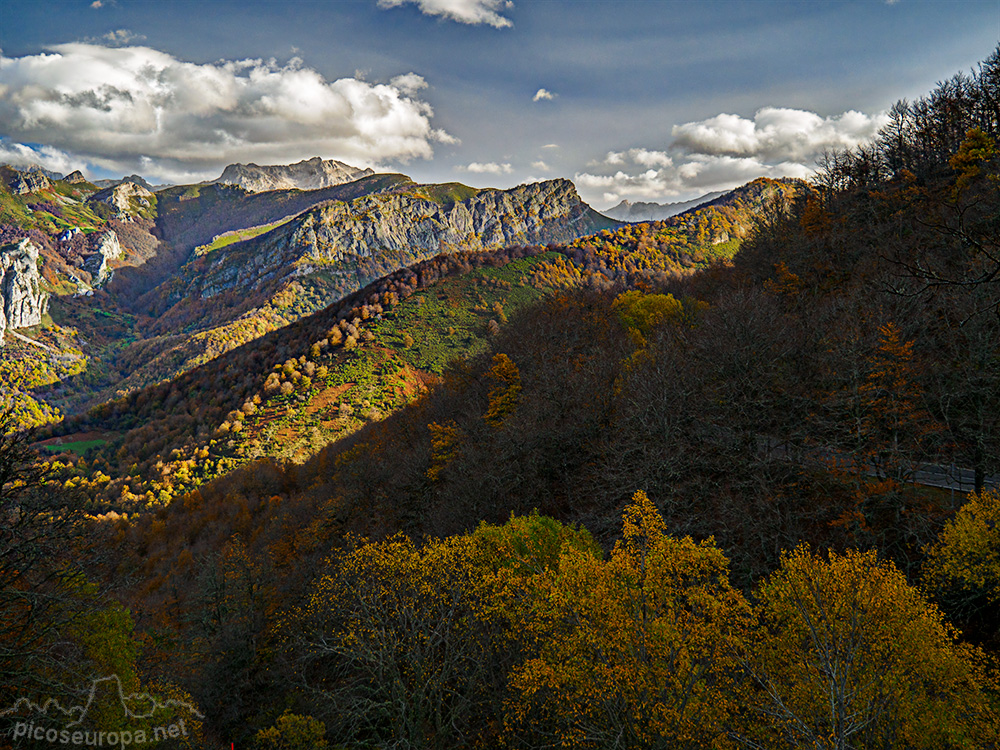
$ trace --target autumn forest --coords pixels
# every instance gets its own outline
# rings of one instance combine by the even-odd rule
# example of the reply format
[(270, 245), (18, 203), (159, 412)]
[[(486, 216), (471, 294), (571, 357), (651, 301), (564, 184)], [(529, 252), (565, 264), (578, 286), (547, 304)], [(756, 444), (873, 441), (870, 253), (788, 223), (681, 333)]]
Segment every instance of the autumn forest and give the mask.
[[(24, 723), (51, 721), (18, 699), (86, 707), (86, 726), (125, 739), (184, 724), (156, 747), (315, 750), (346, 748), (983, 749), (1000, 745), (1000, 47), (971, 73), (955, 75), (915, 102), (899, 101), (874, 141), (827, 154), (812, 181), (761, 178), (672, 219), (622, 225), (575, 206), (542, 243), (529, 227), (501, 245), (476, 237), (390, 256), (312, 254), (221, 291), (189, 292), (209, 272), (230, 280), (279, 248), (324, 247), (323, 210), (375, 221), (405, 203), (426, 222), (464, 202), (495, 198), (460, 185), (422, 186), (399, 176), (366, 178), (310, 198), (306, 192), (246, 194), (217, 186), (166, 189), (129, 221), (87, 212), (88, 233), (111, 221), (149, 257), (89, 296), (54, 295), (48, 319), (31, 334), (64, 357), (52, 359), (13, 337), (4, 353), (0, 450), (0, 748), (47, 747)], [(57, 198), (33, 208), (7, 190), (4, 242), (33, 238), (57, 269)], [(121, 694), (94, 693), (92, 680), (115, 674)], [(238, 233), (220, 232), (238, 214)]]

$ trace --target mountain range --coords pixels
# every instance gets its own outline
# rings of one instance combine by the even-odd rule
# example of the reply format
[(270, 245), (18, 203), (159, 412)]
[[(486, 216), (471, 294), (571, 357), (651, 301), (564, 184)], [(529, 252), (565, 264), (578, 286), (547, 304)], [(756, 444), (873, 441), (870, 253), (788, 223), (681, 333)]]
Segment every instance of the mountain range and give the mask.
[(652, 202), (631, 202), (623, 199), (619, 204), (601, 212), (605, 215), (617, 220), (627, 222), (637, 222), (661, 220), (684, 212), (720, 197), (724, 195), (724, 191), (709, 193), (697, 198), (687, 201), (661, 204)]
[[(40, 326), (8, 353), (6, 367), (24, 373), (7, 379), (5, 386), (20, 394), (25, 385), (49, 384), (43, 399), (24, 393), (31, 421), (90, 406), (177, 375), (232, 348), (314, 312), (394, 270), (443, 252), (481, 251), (516, 244), (564, 242), (616, 225), (581, 201), (572, 183), (560, 179), (506, 190), (481, 190), (458, 184), (418, 185), (404, 175), (380, 174), (317, 158), (287, 166), (230, 165), (218, 182), (151, 190), (142, 178), (127, 178), (107, 186), (50, 178), (39, 172), (0, 167), (0, 228), (5, 272), (2, 290), (6, 329)], [(39, 358), (43, 346), (59, 353), (58, 375)], [(17, 254), (38, 256), (38, 277), (32, 278)], [(51, 309), (43, 322), (41, 313), (51, 299)]]
[[(313, 159), (288, 166), (231, 165), (224, 174), (247, 183), (215, 182), (150, 190), (144, 180), (128, 178), (107, 187), (56, 179), (25, 195), (0, 187), (0, 209), (6, 213), (4, 258), (36, 251), (40, 270), (36, 282), (22, 274), (18, 288), (37, 290), (26, 298), (31, 316), (8, 316), (5, 322), (28, 336), (7, 339), (4, 387), (16, 396), (24, 423), (51, 424), (54, 444), (75, 443), (74, 434), (116, 435), (115, 442), (172, 464), (168, 454), (205, 450), (204, 440), (174, 439), (172, 428), (160, 431), (165, 440), (148, 441), (154, 421), (127, 403), (162, 403), (155, 393), (202, 390), (177, 379), (198, 368), (197, 382), (218, 378), (233, 365), (224, 355), (240, 346), (261, 352), (289, 349), (269, 337), (302, 320), (313, 333), (304, 346), (331, 339), (330, 330), (359, 344), (374, 331), (362, 323), (373, 304), (352, 302), (359, 290), (374, 288), (383, 317), (396, 299), (405, 320), (416, 313), (407, 297), (444, 274), (509, 256), (509, 248), (565, 247), (589, 278), (631, 278), (658, 252), (654, 266), (679, 275), (731, 254), (768, 201), (793, 199), (796, 184), (760, 180), (717, 200), (715, 204), (663, 221), (622, 226), (586, 206), (569, 180), (552, 180), (504, 190), (478, 189), (457, 183), (421, 185), (400, 174), (372, 174), (335, 162)], [(399, 386), (409, 399), (453, 357), (473, 352), (487, 334), (486, 323), (565, 283), (559, 259), (530, 250), (511, 286), (455, 296), (454, 325), (437, 316), (431, 320), (454, 334), (427, 331), (407, 349)], [(318, 429), (292, 418), (282, 440), (269, 443), (283, 455), (308, 455), (320, 445), (360, 426), (354, 417)], [(194, 421), (188, 434), (212, 436), (245, 399), (272, 400), (258, 379), (242, 377), (226, 388), (233, 394), (222, 411), (211, 409)], [(262, 450), (264, 435), (248, 430), (215, 458), (224, 466)], [(319, 187), (262, 188), (291, 180), (335, 182)], [(117, 415), (132, 413), (133, 426), (123, 431), (121, 418), (94, 417), (113, 404)], [(373, 333), (393, 350), (410, 333)], [(6, 167), (4, 185), (20, 184), (21, 173)], [(138, 495), (150, 490), (124, 482), (126, 494)], [(261, 363), (236, 369), (245, 376), (260, 372)], [(463, 259), (455, 267), (434, 256)], [(391, 281), (401, 271), (409, 281)]]

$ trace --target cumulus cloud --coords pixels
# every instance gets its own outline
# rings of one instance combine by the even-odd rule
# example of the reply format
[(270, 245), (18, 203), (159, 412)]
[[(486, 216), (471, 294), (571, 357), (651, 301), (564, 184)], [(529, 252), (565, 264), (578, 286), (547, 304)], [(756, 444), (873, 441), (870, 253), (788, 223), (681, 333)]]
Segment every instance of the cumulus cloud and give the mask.
[(83, 43), (56, 45), (48, 53), (17, 58), (0, 57), (0, 132), (6, 136), (6, 149), (16, 148), (11, 143), (43, 143), (79, 161), (117, 173), (134, 171), (171, 181), (217, 176), (225, 165), (232, 162), (285, 163), (319, 155), (362, 166), (432, 157), (434, 142), (455, 142), (447, 133), (431, 127), (432, 108), (417, 95), (427, 82), (411, 72), (382, 85), (345, 77), (331, 82), (296, 58), (283, 65), (271, 60), (250, 59), (203, 64), (189, 63), (148, 47), (114, 47)]
[(724, 113), (705, 120), (674, 126), (672, 133), (676, 148), (692, 153), (741, 157), (757, 157), (768, 160), (814, 161), (825, 150), (842, 149), (852, 147), (871, 138), (887, 121), (885, 115), (869, 116), (856, 111), (849, 111), (835, 117), (823, 118), (812, 112), (793, 109), (767, 107), (758, 111), (752, 120)]
[(550, 169), (549, 165), (545, 161), (539, 160), (531, 163), (533, 169), (545, 172), (549, 171)]
[(145, 40), (146, 36), (141, 34), (137, 34), (127, 29), (110, 30), (99, 38), (88, 38), (87, 41), (91, 43), (102, 44), (109, 46), (126, 46), (136, 42), (140, 42)]
[(532, 99), (533, 102), (536, 102), (544, 100), (553, 100), (556, 95), (544, 88), (540, 88), (535, 94)]
[(67, 174), (82, 166), (79, 160), (67, 153), (48, 146), (39, 146), (33, 147), (19, 143), (11, 143), (0, 139), (0, 164), (6, 164), (16, 167), (25, 167), (36, 165), (48, 170)]
[(731, 114), (720, 114), (708, 119), (674, 126), (672, 130), (674, 140), (668, 151), (639, 148), (608, 152), (604, 159), (589, 166), (616, 168), (613, 174), (583, 172), (575, 176), (581, 188), (599, 191), (606, 202), (613, 202), (623, 198), (659, 200), (729, 189), (762, 176), (808, 178), (813, 174), (817, 160), (825, 150), (851, 148), (872, 138), (886, 122), (885, 114), (870, 116), (853, 110), (826, 119), (808, 111), (770, 107), (759, 110), (752, 120)]
[(438, 16), (462, 23), (473, 25), (487, 24), (496, 28), (512, 27), (512, 22), (500, 13), (513, 8), (513, 3), (508, 0), (378, 0), (378, 6), (382, 8), (394, 8), (410, 3), (416, 5), (425, 15)]
[(628, 159), (636, 164), (649, 167), (671, 167), (674, 161), (666, 152), (649, 150), (642, 148), (634, 148), (624, 152), (608, 152), (603, 163), (611, 166), (625, 164)]
[[(728, 156), (695, 155), (682, 162), (662, 167), (631, 170), (619, 169), (613, 174), (576, 173), (575, 180), (581, 188), (601, 191), (605, 201), (616, 202), (623, 198), (653, 200), (673, 199), (678, 197), (730, 189), (762, 176), (774, 178), (788, 177), (807, 178), (812, 174), (812, 170), (800, 164), (789, 162), (768, 164), (756, 158), (740, 158)], [(635, 167), (643, 167), (640, 163), (632, 162)]]
[(509, 163), (497, 163), (493, 162), (483, 163), (474, 162), (459, 168), (472, 173), (484, 173), (500, 175), (512, 173), (514, 167)]

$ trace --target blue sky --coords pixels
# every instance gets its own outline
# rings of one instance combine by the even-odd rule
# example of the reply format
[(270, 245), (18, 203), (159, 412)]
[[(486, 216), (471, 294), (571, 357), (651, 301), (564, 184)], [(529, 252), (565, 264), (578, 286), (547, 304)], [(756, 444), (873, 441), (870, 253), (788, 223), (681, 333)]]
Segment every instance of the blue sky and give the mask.
[(593, 206), (605, 208), (621, 199), (673, 201), (736, 185), (758, 176), (806, 176), (823, 148), (854, 144), (877, 131), (882, 113), (899, 98), (912, 98), (990, 55), (1000, 38), (1000, 0), (801, 2), (710, 0), (300, 0), (231, 2), (227, 0), (0, 0), (0, 162), (38, 162), (61, 171), (79, 167), (95, 177), (139, 172), (154, 182), (184, 182), (216, 177), (229, 162), (288, 163), (316, 155), (408, 174), (417, 180), (508, 187), (528, 180), (567, 176)]

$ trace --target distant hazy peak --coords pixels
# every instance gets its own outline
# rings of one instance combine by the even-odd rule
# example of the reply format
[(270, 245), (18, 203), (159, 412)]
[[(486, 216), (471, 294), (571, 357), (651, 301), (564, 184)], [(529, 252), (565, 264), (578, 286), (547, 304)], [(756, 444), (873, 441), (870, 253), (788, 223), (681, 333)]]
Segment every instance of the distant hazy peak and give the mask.
[(681, 213), (722, 196), (725, 192), (713, 192), (689, 201), (660, 204), (648, 202), (632, 202), (625, 200), (613, 207), (602, 212), (605, 215), (618, 220), (634, 222), (662, 220)]
[(124, 183), (131, 183), (141, 187), (149, 191), (154, 191), (156, 188), (139, 175), (134, 174), (118, 179), (103, 179), (95, 181), (93, 184), (101, 189), (111, 188)]
[(314, 158), (289, 165), (277, 165), (261, 166), (253, 163), (245, 164), (232, 164), (226, 167), (223, 173), (216, 183), (237, 185), (250, 192), (260, 192), (292, 189), (309, 190), (325, 188), (357, 180), (374, 174), (373, 170), (357, 168), (335, 160), (324, 160), (319, 157)]

